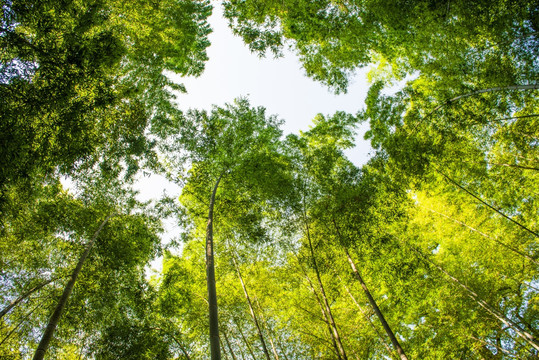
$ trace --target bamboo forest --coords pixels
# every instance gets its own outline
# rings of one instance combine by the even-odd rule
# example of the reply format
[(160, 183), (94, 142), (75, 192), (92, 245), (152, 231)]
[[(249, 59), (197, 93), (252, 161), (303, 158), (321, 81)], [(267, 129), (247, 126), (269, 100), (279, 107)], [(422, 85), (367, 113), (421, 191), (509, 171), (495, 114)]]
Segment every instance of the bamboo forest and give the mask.
[[(154, 0), (1, 0), (0, 46), (0, 359), (358, 360), (371, 359), (538, 359), (539, 347), (539, 2), (533, 0)], [(207, 109), (178, 108), (188, 87), (176, 79), (201, 77), (207, 64), (212, 28), (209, 17), (218, 7), (234, 36), (255, 55), (273, 61), (290, 51), (301, 66), (297, 71), (334, 96), (347, 93), (356, 72), (369, 67), (366, 99), (357, 112), (339, 111), (314, 116), (309, 127), (293, 133), (283, 132), (284, 119), (240, 94), (226, 94), (230, 100)], [(158, 174), (182, 192), (141, 201), (136, 179)], [(359, 126), (368, 127), (364, 137), (372, 147), (367, 163), (358, 166), (347, 155), (361, 136)], [(166, 222), (176, 226), (171, 239), (165, 239)]]

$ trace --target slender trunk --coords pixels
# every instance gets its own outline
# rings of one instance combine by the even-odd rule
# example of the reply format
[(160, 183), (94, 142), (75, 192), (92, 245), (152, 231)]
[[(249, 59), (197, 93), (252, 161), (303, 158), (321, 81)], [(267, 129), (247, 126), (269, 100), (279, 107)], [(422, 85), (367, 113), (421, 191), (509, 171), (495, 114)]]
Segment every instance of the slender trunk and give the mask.
[(267, 323), (263, 314), (263, 310), (255, 294), (255, 301), (257, 305), (262, 322), (262, 325), (264, 329), (265, 327), (272, 349), (272, 350), (275, 360), (280, 360), (273, 340), (272, 332)]
[(239, 351), (241, 355), (242, 360), (246, 360), (246, 357), (244, 352), (241, 346), (237, 346), (237, 348)]
[(224, 174), (223, 172), (217, 180), (214, 186), (209, 205), (208, 218), (206, 233), (206, 263), (207, 285), (209, 309), (210, 346), (211, 350), (211, 360), (221, 360), (220, 349), (220, 343), (218, 321), (218, 308), (216, 290), (216, 286), (214, 260), (213, 227), (213, 215), (216, 193), (221, 179)]
[(171, 337), (178, 346), (182, 352), (185, 356), (187, 360), (191, 360), (191, 359), (188, 353), (180, 340), (175, 336), (171, 333), (161, 328), (156, 328), (151, 328), (152, 330), (156, 330), (161, 332)]
[(353, 295), (350, 290), (342, 280), (338, 274), (337, 274), (346, 291), (354, 303), (362, 314), (364, 318), (370, 326), (381, 341), (384, 346), (390, 355), (391, 354), (393, 357), (394, 352), (386, 341), (383, 336), (379, 331), (371, 320), (368, 315), (363, 308), (362, 308)]
[[(299, 333), (317, 340), (319, 342), (323, 344), (332, 351), (335, 352), (336, 355), (339, 356), (336, 349), (332, 348), (331, 347), (328, 340), (324, 338), (322, 338), (309, 332), (300, 329), (296, 329)], [(318, 359), (318, 357), (313, 355), (314, 360), (315, 359)]]
[(329, 304), (325, 291), (321, 278), (310, 236), (310, 232), (309, 227), (307, 220), (306, 214), (304, 213), (304, 217), (306, 232), (313, 265), (321, 293), (324, 305), (326, 309), (327, 315), (332, 332), (338, 347), (338, 351), (343, 360), (347, 360), (347, 356), (345, 351), (335, 322)]
[(225, 339), (225, 341), (233, 359), (233, 360), (237, 360), (237, 359), (229, 341), (225, 331), (223, 332), (223, 336)]
[(43, 304), (49, 297), (46, 298), (37, 304), (33, 309), (23, 316), (23, 317), (19, 322), (0, 342), (0, 346), (23, 324), (31, 315), (32, 313), (38, 309), (43, 306)]
[(424, 207), (428, 210), (434, 213), (446, 218), (467, 228), (479, 234), (488, 239), (493, 241), (511, 251), (533, 262), (534, 263), (539, 265), (539, 262), (530, 256), (492, 237), (458, 220), (454, 219), (449, 216), (426, 207)]
[(75, 283), (84, 263), (88, 256), (99, 234), (105, 225), (114, 214), (109, 214), (100, 225), (90, 242), (88, 243), (75, 268), (63, 292), (45, 330), (34, 356), (32, 360), (42, 360), (52, 339), (54, 332), (72, 291)]
[(274, 357), (275, 360), (280, 360), (273, 340), (270, 334), (269, 339), (270, 343), (272, 348), (272, 350)]
[(29, 296), (38, 290), (52, 282), (58, 279), (59, 278), (53, 278), (34, 287), (30, 289), (11, 302), (10, 304), (0, 311), (0, 319), (6, 314), (14, 307)]
[(537, 237), (539, 237), (539, 234), (529, 229), (525, 226), (512, 218), (506, 215), (499, 210), (495, 208), (468, 190), (451, 178), (436, 168), (434, 170), (441, 175), (447, 180), (483, 204), (500, 215), (512, 222), (518, 226), (532, 234)]
[(247, 348), (253, 360), (256, 360), (256, 355), (255, 357), (254, 352), (250, 344), (246, 339), (242, 330), (239, 324), (235, 319), (234, 322), (236, 324), (236, 328), (237, 327), (241, 337)]
[(463, 288), (469, 297), (471, 298), (488, 313), (512, 329), (525, 341), (530, 345), (537, 350), (539, 350), (539, 344), (533, 335), (523, 330), (515, 323), (479, 297), (479, 295), (458, 279), (449, 273), (439, 265), (435, 263), (417, 249), (409, 247), (415, 252), (426, 262), (434, 266), (448, 277), (456, 284)]
[(191, 359), (188, 353), (185, 348), (179, 340), (173, 335), (169, 334), (172, 338), (177, 344), (180, 349), (185, 356), (187, 360), (191, 360)]
[(304, 272), (304, 273), (309, 284), (309, 286), (320, 308), (323, 318), (323, 319), (326, 324), (328, 328), (328, 329), (335, 353), (337, 356), (339, 360), (342, 360), (338, 346), (327, 315), (321, 300), (320, 299), (313, 285), (311, 280), (305, 271)]
[(360, 284), (364, 292), (367, 297), (370, 304), (373, 308), (383, 327), (386, 332), (399, 356), (403, 360), (409, 360), (397, 339), (378, 306), (367, 287), (358, 270), (357, 269), (355, 264), (349, 253), (347, 248), (343, 246), (349, 263), (351, 268)]
[[(347, 248), (341, 241), (341, 245), (346, 255), (351, 268), (356, 278), (360, 284), (371, 306), (375, 312), (391, 342), (401, 360), (408, 360), (408, 359), (404, 351), (382, 313), (376, 302), (365, 283), (358, 270)], [(334, 218), (332, 220), (333, 224), (338, 236), (341, 240), (345, 240), (344, 239), (336, 222)]]
[[(220, 338), (219, 345), (221, 350), (223, 354), (223, 357), (227, 360), (228, 360), (228, 355), (225, 348), (223, 343)], [(220, 357), (220, 354), (219, 355)]]
[(259, 323), (253, 308), (252, 303), (245, 285), (238, 265), (234, 255), (232, 255), (233, 262), (241, 284), (246, 300), (248, 304), (251, 316), (255, 324), (256, 329), (259, 336), (266, 359), (270, 360), (270, 356), (268, 351), (266, 345)]
[[(315, 314), (311, 311), (297, 304), (294, 304), (294, 308), (298, 309), (303, 311), (311, 316), (311, 318), (319, 320), (323, 322), (327, 325), (329, 325), (329, 323), (327, 319), (327, 316), (323, 316), (325, 315), (325, 311), (319, 298), (317, 293), (315, 293), (315, 292), (311, 282), (308, 286), (315, 297), (320, 307), (321, 305), (321, 311), (323, 312), (322, 316), (319, 316)], [(329, 327), (328, 328), (331, 336), (334, 336), (333, 335)]]
[(286, 354), (286, 352), (283, 347), (281, 343), (280, 337), (278, 335), (277, 340), (277, 344), (279, 347), (284, 358), (284, 360), (289, 360)]

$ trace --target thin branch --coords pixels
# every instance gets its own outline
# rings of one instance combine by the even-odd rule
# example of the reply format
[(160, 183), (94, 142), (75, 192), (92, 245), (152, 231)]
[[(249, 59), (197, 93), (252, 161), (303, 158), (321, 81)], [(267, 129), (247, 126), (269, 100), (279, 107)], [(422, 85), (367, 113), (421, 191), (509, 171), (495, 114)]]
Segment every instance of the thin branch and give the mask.
[(472, 299), (489, 314), (511, 328), (513, 330), (524, 340), (530, 345), (537, 350), (539, 350), (539, 344), (532, 334), (528, 333), (515, 323), (497, 310), (485, 301), (479, 297), (479, 295), (466, 285), (439, 265), (435, 263), (420, 251), (412, 246), (405, 245), (417, 254), (422, 259), (429, 264), (435, 267), (449, 278), (456, 284), (466, 291), (467, 295)]
[(0, 346), (19, 328), (30, 316), (33, 312), (42, 306), (43, 304), (50, 296), (41, 301), (36, 307), (35, 307), (29, 312), (25, 315), (23, 317), (15, 327), (4, 337), (0, 343)]
[(43, 287), (54, 281), (55, 281), (63, 277), (55, 277), (40, 284), (32, 288), (25, 292), (17, 298), (13, 300), (10, 304), (0, 311), (0, 319), (11, 310), (15, 306), (35, 292), (39, 290)]
[(539, 237), (539, 234), (529, 229), (525, 226), (512, 218), (506, 215), (486, 202), (470, 191), (465, 188), (454, 180), (439, 170), (435, 166), (434, 170), (441, 175), (448, 181), (467, 193), (486, 206), (500, 215), (517, 225), (523, 229), (537, 237)]
[(490, 236), (458, 220), (452, 218), (444, 214), (431, 209), (422, 205), (419, 205), (432, 212), (448, 219), (469, 229), (481, 235), (486, 238), (491, 240), (511, 251), (529, 260), (538, 265), (539, 265), (539, 262), (530, 256), (502, 242), (497, 239)]

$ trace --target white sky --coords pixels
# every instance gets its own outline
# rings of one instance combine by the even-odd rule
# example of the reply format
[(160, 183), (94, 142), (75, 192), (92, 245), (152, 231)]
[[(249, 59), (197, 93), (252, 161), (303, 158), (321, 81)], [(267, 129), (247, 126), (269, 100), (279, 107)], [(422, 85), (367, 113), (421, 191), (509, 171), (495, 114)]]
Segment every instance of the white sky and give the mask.
[[(221, 106), (241, 96), (247, 96), (252, 106), (264, 106), (267, 110), (267, 114), (274, 114), (286, 121), (283, 129), (285, 134), (307, 130), (316, 114), (331, 115), (337, 111), (344, 111), (354, 114), (363, 107), (368, 87), (366, 77), (366, 70), (361, 71), (351, 82), (347, 94), (335, 95), (324, 86), (306, 76), (296, 56), (291, 51), (285, 51), (285, 57), (275, 59), (270, 55), (266, 58), (259, 58), (256, 54), (252, 54), (240, 38), (233, 35), (222, 15), (221, 4), (213, 1), (214, 9), (209, 21), (213, 30), (209, 37), (211, 45), (207, 50), (209, 59), (204, 72), (199, 78), (171, 78), (175, 81), (184, 84), (188, 94), (178, 94), (178, 105), (183, 111), (192, 108), (210, 110), (213, 105)], [(179, 195), (180, 191), (179, 187), (169, 183), (163, 177), (154, 175), (148, 178), (142, 178), (138, 185), (141, 200), (158, 199), (166, 189), (168, 195)], [(365, 163), (369, 159), (370, 144), (362, 138), (367, 126), (366, 123), (358, 132), (356, 139), (356, 147), (346, 152), (349, 159), (359, 166)], [(165, 239), (172, 235), (177, 224), (166, 224), (167, 233)], [(152, 268), (159, 270), (161, 263), (154, 261)]]
[[(213, 1), (214, 7), (213, 14), (209, 20), (213, 30), (209, 37), (211, 44), (207, 51), (209, 59), (204, 72), (199, 78), (179, 78), (174, 80), (185, 84), (188, 93), (178, 95), (178, 105), (183, 110), (193, 108), (210, 110), (213, 104), (220, 106), (242, 96), (247, 96), (252, 106), (264, 106), (267, 110), (267, 114), (274, 114), (285, 120), (284, 133), (296, 133), (300, 130), (307, 130), (316, 114), (330, 115), (338, 111), (344, 111), (354, 114), (363, 107), (367, 90), (366, 71), (360, 72), (352, 82), (347, 94), (337, 96), (331, 93), (325, 86), (306, 77), (296, 56), (287, 50), (284, 57), (275, 59), (269, 53), (267, 58), (259, 58), (256, 54), (252, 54), (240, 38), (233, 35), (222, 15), (221, 4)], [(369, 143), (363, 140), (365, 128), (358, 135), (357, 148), (346, 155), (358, 166), (368, 161)]]
[[(209, 37), (211, 45), (207, 50), (209, 59), (202, 75), (197, 78), (172, 78), (176, 81), (185, 85), (187, 89), (187, 94), (178, 94), (178, 105), (183, 111), (191, 108), (211, 110), (212, 105), (222, 106), (241, 96), (247, 96), (252, 106), (264, 106), (267, 110), (267, 114), (274, 114), (286, 121), (283, 129), (285, 134), (296, 133), (300, 130), (307, 130), (316, 114), (331, 115), (337, 111), (344, 111), (354, 114), (363, 107), (368, 87), (365, 70), (360, 71), (351, 82), (347, 94), (335, 95), (324, 86), (306, 76), (296, 56), (291, 51), (285, 51), (285, 57), (275, 59), (271, 56), (260, 59), (256, 54), (252, 54), (241, 38), (234, 36), (223, 17), (220, 3), (213, 1), (214, 9), (209, 21), (213, 30)], [(179, 188), (167, 182), (163, 177), (152, 176), (148, 178), (142, 178), (139, 187), (141, 191), (140, 198), (146, 200), (160, 197), (165, 189), (170, 196), (179, 192)], [(356, 147), (346, 152), (349, 159), (359, 166), (367, 162), (371, 148), (368, 142), (362, 138), (369, 124), (363, 124), (356, 137)]]

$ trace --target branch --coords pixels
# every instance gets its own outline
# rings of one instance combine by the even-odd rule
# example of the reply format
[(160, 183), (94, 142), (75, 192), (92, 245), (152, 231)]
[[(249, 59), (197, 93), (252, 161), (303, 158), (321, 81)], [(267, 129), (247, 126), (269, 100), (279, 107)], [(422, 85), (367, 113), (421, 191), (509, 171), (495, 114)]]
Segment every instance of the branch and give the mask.
[(439, 170), (435, 166), (434, 170), (441, 175), (448, 181), (467, 193), (486, 206), (500, 215), (517, 225), (523, 229), (537, 237), (539, 237), (539, 234), (531, 230), (522, 224), (507, 215), (506, 215), (499, 210), (495, 208), (468, 190), (451, 178)]

